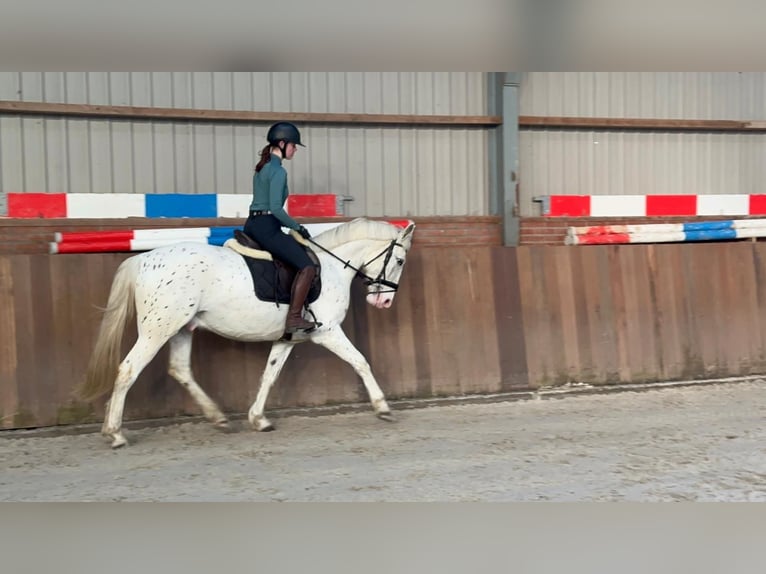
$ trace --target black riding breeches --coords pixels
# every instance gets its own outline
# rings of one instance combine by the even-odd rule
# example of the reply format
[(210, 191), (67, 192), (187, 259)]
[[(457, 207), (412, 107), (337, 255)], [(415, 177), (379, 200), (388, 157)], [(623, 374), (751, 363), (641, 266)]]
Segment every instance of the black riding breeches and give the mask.
[(271, 253), (274, 257), (291, 265), (299, 270), (314, 265), (303, 247), (293, 237), (283, 232), (279, 220), (274, 216), (270, 214), (256, 215), (249, 215), (244, 227), (244, 232), (258, 242), (263, 248)]

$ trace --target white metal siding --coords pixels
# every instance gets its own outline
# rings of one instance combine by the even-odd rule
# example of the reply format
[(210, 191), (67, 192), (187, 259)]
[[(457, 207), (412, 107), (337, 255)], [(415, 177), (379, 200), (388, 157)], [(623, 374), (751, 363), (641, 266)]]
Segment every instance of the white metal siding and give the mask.
[[(268, 124), (246, 124), (72, 119), (0, 115), (0, 191), (107, 193), (251, 193), (252, 171), (264, 142)], [(35, 102), (269, 111), (390, 114), (487, 115), (486, 73), (476, 72), (330, 72), (326, 73), (268, 72), (0, 72), (0, 99)], [(486, 128), (338, 127), (301, 127), (307, 146), (288, 166), (290, 189), (295, 193), (331, 193), (352, 196), (348, 214), (373, 216), (482, 215), (489, 213), (487, 134)]]
[[(571, 130), (525, 130), (520, 134), (520, 205), (522, 215), (538, 215), (541, 209), (531, 198), (556, 194), (574, 195), (689, 194), (739, 194), (766, 193), (766, 164), (763, 160), (766, 149), (766, 134), (725, 134)], [(617, 72), (531, 72), (523, 74), (520, 97), (520, 113), (524, 115), (596, 117), (722, 120), (766, 120), (766, 73), (742, 72), (703, 73)]]
[(520, 114), (527, 115), (596, 117), (683, 119), (726, 120), (766, 120), (766, 72), (529, 72), (522, 75), (520, 102)]

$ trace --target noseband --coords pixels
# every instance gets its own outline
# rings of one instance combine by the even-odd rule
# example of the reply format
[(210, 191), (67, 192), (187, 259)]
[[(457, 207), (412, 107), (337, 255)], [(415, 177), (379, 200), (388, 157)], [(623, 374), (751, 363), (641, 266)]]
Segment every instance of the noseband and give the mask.
[[(404, 246), (393, 239), (386, 248), (377, 255), (357, 268), (352, 265), (349, 261), (344, 261), (333, 253), (311, 239), (307, 239), (311, 244), (318, 247), (339, 261), (344, 262), (344, 268), (350, 268), (356, 271), (357, 276), (363, 278), (366, 286), (376, 285), (389, 287), (388, 291), (380, 289), (376, 293), (396, 292), (398, 288), (398, 283), (386, 280), (386, 269), (392, 255), (395, 247), (398, 246), (403, 248)], [(362, 271), (367, 266), (384, 255), (385, 256), (382, 268), (377, 277), (373, 278)]]

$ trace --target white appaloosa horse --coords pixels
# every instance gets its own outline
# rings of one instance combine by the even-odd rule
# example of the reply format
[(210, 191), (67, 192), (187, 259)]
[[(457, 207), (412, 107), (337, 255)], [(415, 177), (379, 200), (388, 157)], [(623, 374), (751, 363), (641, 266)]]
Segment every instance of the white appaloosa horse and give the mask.
[[(360, 218), (318, 234), (313, 240), (320, 248), (314, 248), (321, 265), (322, 291), (310, 308), (322, 325), (314, 331), (287, 341), (281, 340), (288, 306), (261, 301), (254, 295), (253, 280), (242, 256), (228, 248), (196, 243), (181, 243), (148, 251), (125, 260), (116, 272), (95, 348), (79, 395), (87, 401), (104, 394), (114, 385), (102, 429), (103, 435), (111, 437), (113, 449), (128, 444), (121, 428), (126, 395), (140, 373), (166, 342), (170, 341), (169, 373), (187, 389), (208, 420), (221, 427), (227, 427), (227, 418), (194, 379), (191, 369), (191, 347), (193, 330), (202, 328), (227, 338), (243, 341), (274, 341), (255, 401), (249, 410), (248, 417), (254, 428), (261, 431), (272, 430), (273, 426), (263, 414), (268, 393), (296, 343), (309, 340), (325, 347), (352, 366), (363, 381), (375, 412), (380, 418), (390, 419), (389, 407), (366, 359), (350, 342), (341, 327), (350, 303), (350, 285), (358, 272), (367, 282), (367, 302), (379, 308), (391, 307), (412, 238), (414, 223), (409, 221), (404, 229), (388, 223)], [(137, 342), (118, 366), (123, 331), (134, 309), (137, 317)]]

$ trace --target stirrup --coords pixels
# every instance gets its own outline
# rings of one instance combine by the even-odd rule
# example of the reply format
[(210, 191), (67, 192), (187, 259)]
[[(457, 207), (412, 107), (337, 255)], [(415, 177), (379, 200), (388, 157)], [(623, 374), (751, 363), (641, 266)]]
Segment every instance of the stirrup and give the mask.
[(317, 320), (316, 316), (313, 312), (310, 307), (306, 306), (306, 310), (311, 316), (313, 320), (314, 325), (315, 325), (312, 331), (322, 326), (323, 324), (319, 321)]
[(314, 331), (319, 325), (315, 322), (305, 321), (308, 326), (296, 326), (290, 327), (286, 326), (284, 330), (285, 334), (306, 333), (306, 334)]

